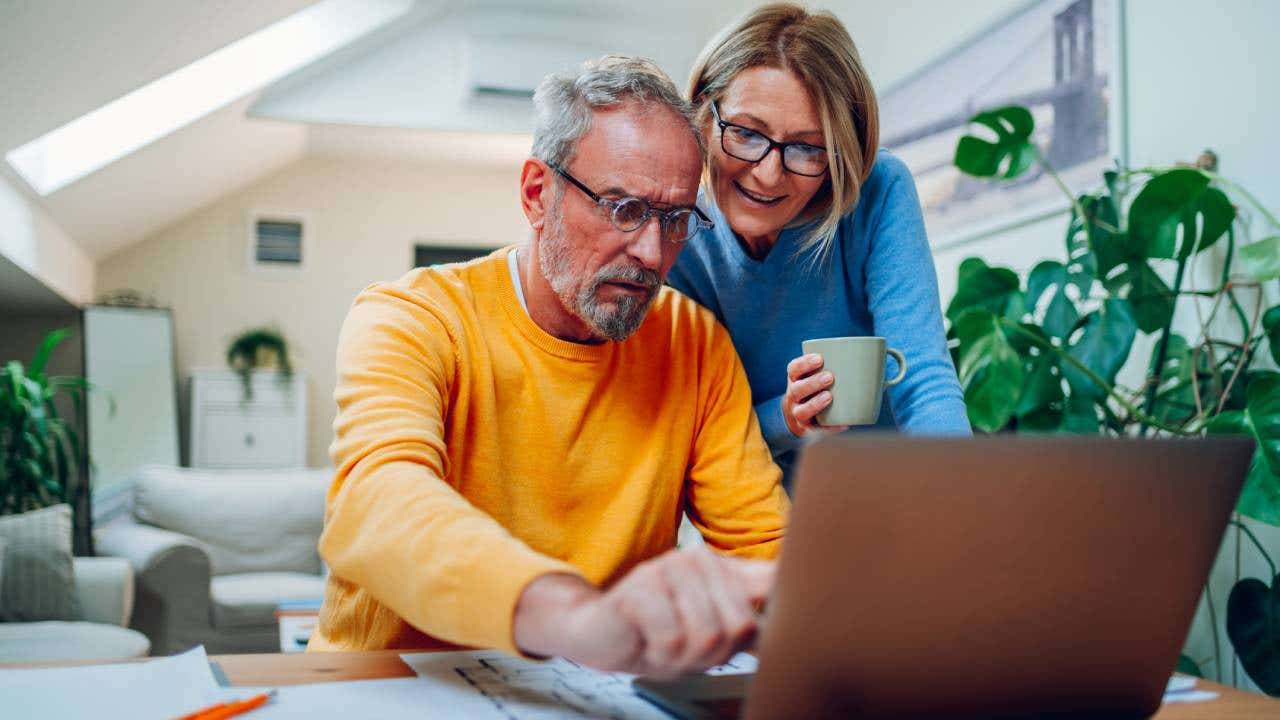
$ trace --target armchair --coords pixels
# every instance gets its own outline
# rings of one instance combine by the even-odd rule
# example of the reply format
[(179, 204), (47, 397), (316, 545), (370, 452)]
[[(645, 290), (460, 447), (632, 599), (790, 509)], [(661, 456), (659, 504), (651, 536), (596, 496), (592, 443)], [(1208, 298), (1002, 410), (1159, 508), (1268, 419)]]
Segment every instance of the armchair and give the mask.
[(128, 563), (118, 558), (92, 557), (78, 557), (73, 559), (77, 602), (81, 610), (80, 621), (0, 622), (0, 663), (18, 662), (25, 663), (67, 661), (111, 660), (146, 656), (149, 649), (149, 641), (141, 634), (126, 628), (133, 604), (133, 574)]
[(323, 522), (324, 501), (331, 474), (329, 470), (265, 471), (198, 470), (150, 465), (140, 470), (132, 485), (131, 513), (94, 531), (98, 553), (127, 559), (137, 575), (137, 594), (130, 625), (150, 638), (155, 654), (172, 654), (203, 643), (209, 653), (271, 652), (279, 647), (275, 609), (282, 601), (321, 598), (325, 581), (317, 545)]

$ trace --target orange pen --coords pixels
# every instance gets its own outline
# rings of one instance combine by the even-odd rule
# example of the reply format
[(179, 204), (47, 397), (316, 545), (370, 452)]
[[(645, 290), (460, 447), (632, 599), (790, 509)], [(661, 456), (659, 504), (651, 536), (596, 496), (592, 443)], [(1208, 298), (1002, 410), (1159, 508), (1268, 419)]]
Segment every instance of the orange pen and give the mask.
[(264, 704), (275, 696), (275, 689), (240, 701), (226, 702), (219, 703), (178, 718), (178, 720), (223, 720), (254, 709)]

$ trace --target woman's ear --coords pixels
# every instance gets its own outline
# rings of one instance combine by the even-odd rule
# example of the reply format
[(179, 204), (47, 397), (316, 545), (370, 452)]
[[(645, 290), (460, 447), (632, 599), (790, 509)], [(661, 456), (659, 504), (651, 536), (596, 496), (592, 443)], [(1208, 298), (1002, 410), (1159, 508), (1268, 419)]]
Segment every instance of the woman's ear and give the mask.
[(520, 179), (520, 196), (522, 208), (534, 232), (540, 232), (545, 221), (551, 199), (550, 191), (551, 187), (549, 167), (539, 159), (531, 157), (523, 163)]

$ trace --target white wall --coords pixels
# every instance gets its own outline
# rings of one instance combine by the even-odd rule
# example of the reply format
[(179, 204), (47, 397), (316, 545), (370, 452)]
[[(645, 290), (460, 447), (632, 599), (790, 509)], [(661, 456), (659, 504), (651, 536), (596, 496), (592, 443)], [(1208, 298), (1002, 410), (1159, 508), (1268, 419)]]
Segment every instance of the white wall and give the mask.
[(95, 269), (93, 260), (43, 209), (30, 200), (4, 177), (0, 177), (0, 253), (71, 303), (78, 306), (89, 303), (93, 299)]
[[(371, 282), (396, 278), (410, 270), (414, 242), (498, 246), (522, 241), (528, 229), (517, 202), (518, 167), (475, 169), (402, 163), (315, 158), (295, 164), (100, 262), (99, 286), (107, 291), (128, 286), (156, 296), (159, 303), (173, 308), (180, 382), (184, 383), (191, 367), (223, 367), (226, 347), (235, 334), (254, 325), (275, 324), (285, 332), (295, 365), (309, 375), (308, 464), (327, 465), (327, 449), (332, 437), (335, 348), (340, 325), (354, 296)], [(248, 268), (249, 214), (253, 209), (306, 214), (308, 220), (305, 268), (296, 274), (265, 274)]]

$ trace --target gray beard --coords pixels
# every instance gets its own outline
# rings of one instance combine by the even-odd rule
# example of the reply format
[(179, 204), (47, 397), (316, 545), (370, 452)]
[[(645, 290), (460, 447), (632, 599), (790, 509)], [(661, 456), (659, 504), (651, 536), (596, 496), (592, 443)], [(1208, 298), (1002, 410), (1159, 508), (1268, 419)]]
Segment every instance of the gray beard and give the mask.
[[(570, 269), (571, 253), (557, 211), (548, 221), (539, 249), (539, 263), (541, 271), (565, 308), (585, 323), (600, 337), (615, 341), (625, 340), (638, 329), (657, 294), (661, 280), (657, 273), (649, 269), (630, 265), (603, 268), (574, 292), (576, 279)], [(641, 284), (650, 288), (650, 294), (643, 300), (624, 294), (612, 303), (602, 303), (598, 298), (598, 291), (605, 283), (618, 281)]]

